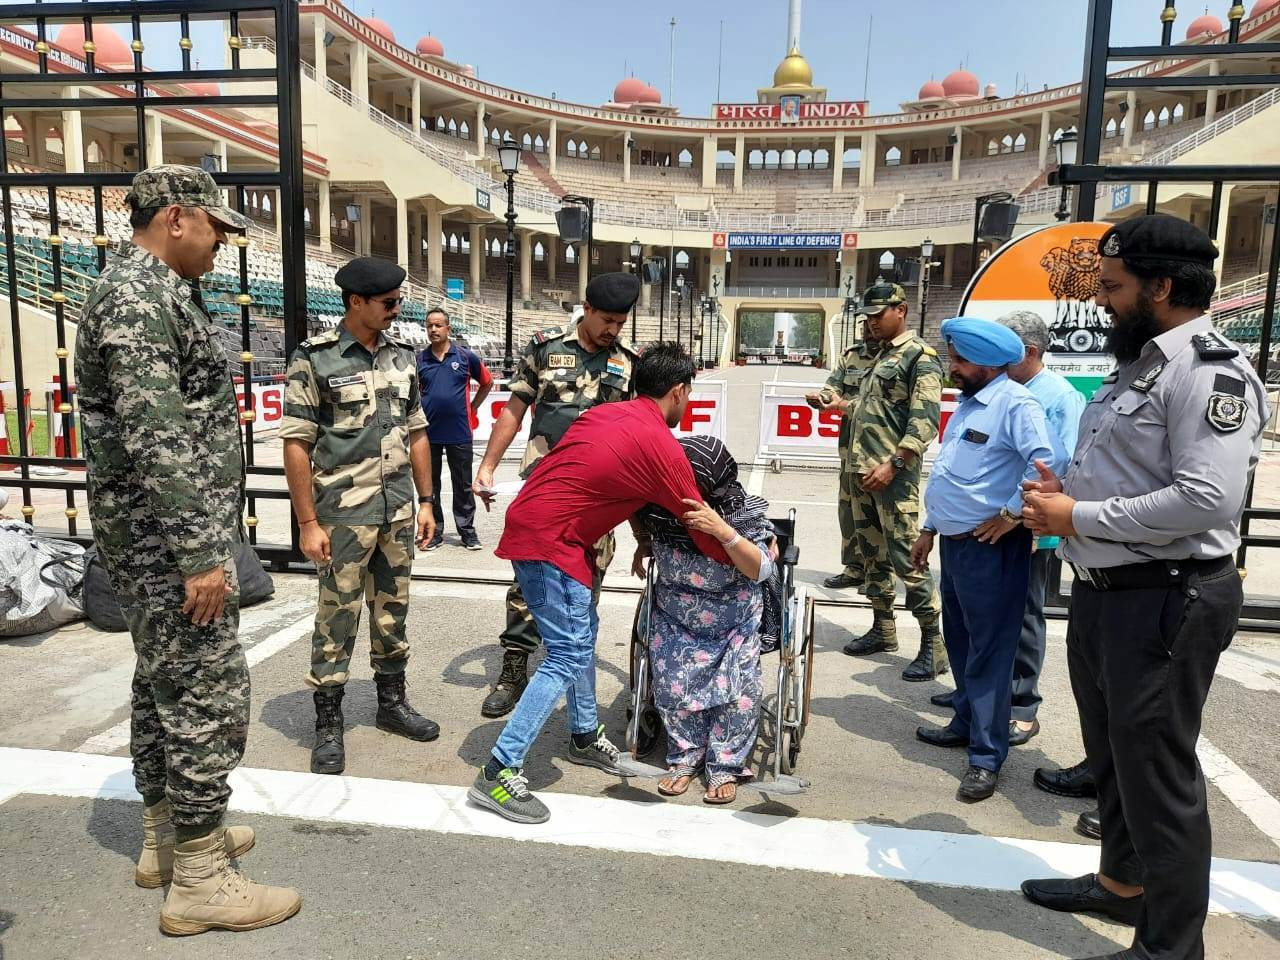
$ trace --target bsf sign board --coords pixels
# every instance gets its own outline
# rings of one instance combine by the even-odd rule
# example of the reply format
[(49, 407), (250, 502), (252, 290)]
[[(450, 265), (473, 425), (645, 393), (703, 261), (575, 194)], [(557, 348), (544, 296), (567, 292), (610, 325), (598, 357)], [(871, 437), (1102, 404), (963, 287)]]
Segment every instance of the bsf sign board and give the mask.
[(1115, 211), (1128, 206), (1132, 203), (1132, 185), (1126, 185), (1112, 187), (1111, 200), (1111, 210)]
[[(255, 435), (278, 430), (284, 415), (285, 384), (283, 378), (278, 381), (265, 381), (252, 383), (253, 404), (255, 414), (254, 427)], [(235, 387), (237, 402), (242, 413), (246, 408), (244, 386), (241, 378), (236, 378)]]
[[(695, 380), (689, 404), (681, 422), (672, 432), (677, 436), (708, 434), (724, 441), (726, 434), (726, 383), (722, 381), (701, 381)], [(495, 422), (511, 396), (509, 392), (495, 390), (490, 392), (477, 414), (477, 421), (473, 426), (473, 441), (478, 445), (487, 442)], [(528, 441), (531, 417), (526, 414), (510, 450), (511, 455), (518, 457), (523, 454), (523, 443)]]
[(783, 234), (779, 233), (712, 233), (712, 246), (716, 249), (820, 250), (856, 250), (859, 236), (853, 232), (828, 233)]
[(491, 211), (491, 197), (488, 192), (476, 187), (476, 206), (480, 209), (486, 211)]
[(958, 314), (994, 320), (1014, 310), (1026, 310), (1040, 315), (1050, 330), (1050, 350), (1044, 364), (1064, 376), (1088, 398), (1114, 366), (1104, 347), (1111, 320), (1093, 303), (1098, 290), (1101, 261), (1097, 242), (1112, 224), (1098, 222), (1054, 224), (1034, 230), (1002, 246), (979, 268), (962, 297)]
[(784, 96), (779, 103), (767, 104), (715, 104), (714, 119), (724, 121), (749, 120), (762, 120), (791, 124), (812, 120), (845, 119), (861, 118), (867, 115), (868, 102), (864, 101), (805, 101), (795, 96)]

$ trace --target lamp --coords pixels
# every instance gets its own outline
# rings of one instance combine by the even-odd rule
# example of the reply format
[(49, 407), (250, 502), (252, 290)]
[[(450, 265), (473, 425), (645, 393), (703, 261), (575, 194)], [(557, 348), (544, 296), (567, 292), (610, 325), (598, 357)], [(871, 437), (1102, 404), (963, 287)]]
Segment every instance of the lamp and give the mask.
[(638, 261), (642, 252), (642, 246), (637, 237), (630, 243), (630, 254), (633, 261)]
[(683, 288), (685, 284), (685, 278), (682, 274), (676, 276), (676, 285), (680, 290), (682, 295)]
[(926, 261), (931, 261), (934, 251), (934, 244), (932, 240), (927, 238), (921, 243), (921, 252), (922, 258)]
[(505, 139), (501, 144), (498, 149), (500, 167), (504, 175), (512, 176), (518, 171), (521, 149), (520, 145), (511, 139)]
[(336, 38), (334, 34), (328, 31), (325, 31), (322, 41), (325, 48), (327, 48), (331, 46)]
[(1078, 146), (1078, 133), (1075, 126), (1061, 132), (1055, 143), (1059, 165), (1071, 165), (1076, 163)]

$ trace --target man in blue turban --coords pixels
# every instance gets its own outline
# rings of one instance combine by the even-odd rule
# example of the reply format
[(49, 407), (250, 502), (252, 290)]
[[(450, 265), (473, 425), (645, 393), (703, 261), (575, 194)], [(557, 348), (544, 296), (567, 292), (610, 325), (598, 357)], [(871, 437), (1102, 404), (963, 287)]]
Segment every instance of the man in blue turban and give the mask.
[(1028, 587), (1032, 534), (1022, 523), (1022, 482), (1040, 477), (1034, 461), (1057, 462), (1041, 405), (1027, 389), (1007, 376), (1008, 367), (1024, 359), (1023, 342), (1012, 330), (998, 323), (969, 316), (944, 320), (940, 330), (950, 352), (949, 373), (965, 397), (949, 421), (924, 494), (926, 514), (921, 533), (912, 550), (912, 563), (919, 569), (926, 567), (935, 539), (941, 538), (941, 591), (944, 640), (957, 684), (954, 700), (955, 716), (946, 728), (919, 727), (917, 738), (939, 747), (966, 747), (969, 763), (956, 797), (972, 803), (991, 797), (1008, 751), (1012, 672)]

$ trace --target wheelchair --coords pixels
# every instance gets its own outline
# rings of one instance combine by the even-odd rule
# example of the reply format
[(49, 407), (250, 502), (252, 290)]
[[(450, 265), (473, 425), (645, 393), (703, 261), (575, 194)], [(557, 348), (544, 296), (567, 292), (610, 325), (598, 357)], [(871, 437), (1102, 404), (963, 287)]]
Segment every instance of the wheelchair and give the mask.
[[(777, 538), (782, 585), (776, 692), (772, 701), (766, 695), (761, 710), (761, 727), (765, 749), (764, 757), (771, 755), (773, 780), (781, 786), (784, 778), (796, 769), (809, 716), (813, 669), (813, 605), (804, 587), (796, 585), (795, 572), (800, 554), (796, 539), (796, 511), (792, 508), (785, 519), (771, 519)], [(653, 700), (649, 647), (649, 627), (653, 608), (655, 563), (649, 563), (646, 582), (633, 623), (630, 663), (630, 685), (631, 699), (628, 711), (627, 748), (637, 762), (665, 745), (665, 729)], [(762, 651), (762, 672), (767, 668), (764, 659), (772, 654)], [(795, 793), (804, 787), (792, 784)], [(765, 787), (762, 775), (756, 782)]]

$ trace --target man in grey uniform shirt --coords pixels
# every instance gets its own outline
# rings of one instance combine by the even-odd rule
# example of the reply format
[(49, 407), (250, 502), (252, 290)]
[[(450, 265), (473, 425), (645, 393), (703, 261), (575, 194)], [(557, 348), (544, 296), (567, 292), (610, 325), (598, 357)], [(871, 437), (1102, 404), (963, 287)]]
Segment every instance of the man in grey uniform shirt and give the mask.
[(1037, 534), (1067, 537), (1061, 552), (1075, 572), (1067, 639), (1068, 661), (1090, 771), (1097, 785), (1102, 831), (1100, 872), (1069, 880), (1028, 880), (1021, 886), (1027, 898), (1050, 909), (1097, 912), (1136, 926), (1133, 945), (1109, 957), (1154, 960), (1203, 960), (1202, 930), (1208, 904), (1211, 840), (1204, 779), (1195, 753), (1202, 712), (1218, 659), (1235, 634), (1242, 603), (1242, 584), (1232, 556), (1240, 544), (1239, 522), (1267, 411), (1264, 388), (1241, 351), (1214, 330), (1206, 313), (1215, 285), (1211, 266), (1218, 253), (1208, 236), (1185, 220), (1154, 214), (1119, 223), (1100, 238), (1101, 280), (1097, 301), (1113, 319), (1107, 347), (1119, 363), (1086, 407), (1069, 469), (1061, 482), (1046, 470), (1027, 493), (1023, 515)]

